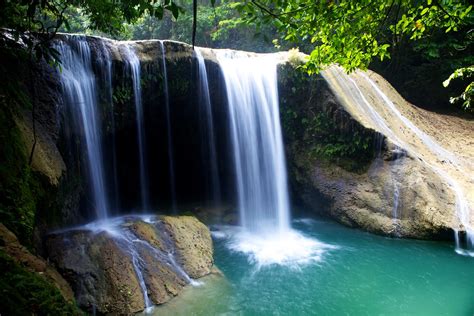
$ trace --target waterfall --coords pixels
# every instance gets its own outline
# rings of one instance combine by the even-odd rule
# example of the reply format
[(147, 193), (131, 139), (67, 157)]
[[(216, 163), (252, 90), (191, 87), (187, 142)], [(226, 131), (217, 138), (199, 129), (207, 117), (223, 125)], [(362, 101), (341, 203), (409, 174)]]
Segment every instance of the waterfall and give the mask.
[(196, 47), (194, 52), (198, 63), (199, 81), (198, 95), (199, 99), (199, 104), (201, 108), (200, 114), (203, 113), (200, 117), (200, 121), (202, 126), (201, 129), (205, 131), (202, 135), (202, 142), (206, 148), (206, 152), (202, 160), (207, 163), (205, 167), (210, 172), (211, 192), (210, 197), (214, 205), (219, 205), (221, 201), (220, 186), (218, 171), (218, 164), (216, 150), (213, 119), (207, 72), (203, 56), (199, 48)]
[(285, 159), (280, 122), (277, 83), (277, 61), (274, 55), (264, 55), (257, 57), (246, 57), (238, 53), (232, 54), (223, 50), (217, 55), (224, 77), (227, 92), (230, 124), (230, 132), (232, 144), (241, 225), (249, 231), (268, 234), (276, 231), (281, 234), (289, 230), (290, 226), (289, 203)]
[(141, 76), (140, 61), (134, 49), (127, 45), (126, 44), (124, 51), (124, 57), (131, 74), (133, 85), (133, 90), (136, 113), (137, 135), (139, 160), (140, 186), (142, 209), (149, 209), (149, 200), (147, 170), (146, 150), (145, 148), (146, 144), (144, 123), (144, 119), (141, 86)]
[(111, 179), (107, 182), (110, 184), (109, 188), (113, 188), (112, 194), (113, 198), (112, 210), (117, 210), (120, 208), (119, 201), (118, 177), (117, 170), (117, 156), (116, 149), (115, 126), (114, 104), (113, 97), (112, 67), (111, 53), (104, 41), (101, 41), (99, 61), (102, 72), (102, 84), (105, 91), (105, 101), (109, 107), (109, 113), (111, 125), (110, 127), (111, 141), (112, 170)]
[[(333, 89), (348, 107), (355, 106), (356, 110), (355, 116), (363, 114), (362, 120), (368, 121), (369, 125), (389, 138), (399, 147), (408, 149), (412, 155), (416, 157), (431, 169), (450, 186), (456, 196), (456, 216), (466, 232), (466, 237), (463, 242), (455, 229), (456, 252), (466, 255), (474, 256), (474, 229), (470, 222), (470, 205), (460, 180), (463, 174), (468, 174), (460, 160), (452, 153), (443, 147), (419, 128), (399, 111), (395, 105), (373, 80), (364, 73), (358, 72), (353, 76), (346, 75), (340, 68), (332, 67), (322, 73), (323, 75)], [(397, 120), (397, 125), (403, 129), (398, 130), (390, 128), (387, 117)], [(360, 87), (364, 84), (369, 88), (365, 91)], [(410, 138), (406, 138), (405, 132), (411, 133)], [(376, 107), (378, 103), (384, 107)], [(358, 83), (354, 78), (360, 79)]]
[[(419, 138), (424, 145), (437, 157), (442, 161), (447, 161), (459, 168), (463, 169), (457, 158), (450, 152), (444, 148), (410, 121), (409, 119), (402, 115), (400, 111), (396, 108), (394, 104), (370, 78), (366, 74), (362, 74), (362, 76), (370, 85), (375, 91), (378, 96), (396, 117)], [(463, 248), (459, 239), (459, 232), (455, 231), (456, 251), (462, 254), (474, 255), (474, 227), (471, 226), (470, 219), (470, 207), (466, 200), (463, 190), (456, 181), (445, 172), (437, 168), (433, 169), (439, 174), (450, 184), (456, 195), (456, 214), (466, 231), (466, 249)]]
[(175, 172), (174, 162), (173, 145), (173, 141), (171, 125), (170, 101), (169, 97), (168, 78), (167, 74), (166, 57), (166, 52), (165, 47), (163, 41), (159, 41), (161, 49), (162, 55), (162, 61), (163, 83), (163, 90), (165, 98), (165, 104), (167, 131), (168, 160), (169, 166), (170, 191), (171, 193), (172, 210), (176, 212), (176, 195)]
[(399, 235), (399, 220), (401, 219), (400, 208), (400, 187), (399, 180), (402, 176), (398, 173), (397, 166), (399, 166), (402, 159), (405, 158), (406, 154), (401, 148), (397, 147), (393, 150), (392, 164), (390, 170), (391, 178), (393, 189), (393, 199), (392, 218), (394, 229), (393, 234), (397, 236)]
[(91, 190), (93, 195), (94, 207), (98, 218), (103, 219), (107, 218), (108, 212), (108, 203), (107, 199), (104, 179), (103, 156), (101, 146), (100, 122), (96, 113), (98, 106), (97, 85), (94, 74), (92, 70), (91, 55), (89, 44), (84, 37), (72, 36), (68, 42), (62, 41), (58, 43), (57, 48), (61, 55), (62, 65), (62, 70), (60, 74), (64, 97), (65, 104), (72, 112), (75, 123), (82, 131), (85, 142), (85, 147), (87, 154), (88, 168), (90, 179), (92, 186)]

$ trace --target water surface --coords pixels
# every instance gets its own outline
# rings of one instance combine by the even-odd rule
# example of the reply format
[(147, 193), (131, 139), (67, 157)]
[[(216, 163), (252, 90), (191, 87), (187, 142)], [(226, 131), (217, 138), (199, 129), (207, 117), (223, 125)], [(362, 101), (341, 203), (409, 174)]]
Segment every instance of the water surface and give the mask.
[(381, 237), (325, 221), (304, 219), (293, 221), (293, 227), (301, 233), (331, 247), (325, 247), (319, 259), (302, 264), (273, 264), (261, 266), (247, 255), (229, 248), (233, 241), (217, 233), (214, 239), (216, 264), (226, 276), (226, 280), (221, 282), (212, 281), (183, 293), (185, 304), (179, 304), (180, 297), (166, 308), (157, 310), (159, 314), (188, 315), (371, 315), (474, 315), (474, 258), (457, 255), (450, 243), (395, 239)]

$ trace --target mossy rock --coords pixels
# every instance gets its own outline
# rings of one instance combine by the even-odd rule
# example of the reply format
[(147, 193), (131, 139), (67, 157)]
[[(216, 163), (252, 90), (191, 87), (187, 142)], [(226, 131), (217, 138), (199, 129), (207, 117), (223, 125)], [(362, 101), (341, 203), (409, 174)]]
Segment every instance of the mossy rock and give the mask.
[(0, 314), (5, 315), (82, 315), (82, 312), (73, 304), (68, 302), (63, 298), (58, 289), (36, 273), (30, 272), (20, 265), (16, 263), (2, 250), (0, 250), (0, 269), (2, 272), (0, 276)]

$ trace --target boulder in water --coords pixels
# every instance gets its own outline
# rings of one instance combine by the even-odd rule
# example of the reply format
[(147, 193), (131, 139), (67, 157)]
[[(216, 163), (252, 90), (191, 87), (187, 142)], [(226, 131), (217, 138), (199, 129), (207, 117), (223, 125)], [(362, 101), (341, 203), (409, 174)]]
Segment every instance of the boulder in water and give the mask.
[(165, 216), (161, 217), (127, 216), (100, 223), (94, 223), (75, 229), (54, 233), (47, 238), (46, 246), (50, 259), (73, 287), (78, 304), (85, 309), (91, 311), (96, 310), (101, 313), (136, 313), (154, 304), (162, 304), (178, 294), (186, 284), (192, 282), (191, 278), (198, 278), (210, 273), (213, 262), (213, 249), (209, 231), (206, 226), (193, 217), (186, 216), (174, 217)]
[(183, 216), (177, 217), (165, 216), (162, 219), (170, 238), (174, 239), (179, 262), (190, 277), (197, 278), (210, 273), (213, 265), (213, 252), (211, 236), (209, 229), (194, 217), (190, 216)]

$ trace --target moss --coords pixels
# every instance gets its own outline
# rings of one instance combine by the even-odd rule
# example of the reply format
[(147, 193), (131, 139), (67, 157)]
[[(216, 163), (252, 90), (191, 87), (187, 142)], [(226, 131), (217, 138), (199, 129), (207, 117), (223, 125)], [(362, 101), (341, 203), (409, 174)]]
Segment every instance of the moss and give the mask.
[(5, 315), (81, 315), (80, 310), (73, 304), (66, 301), (55, 286), (46, 281), (44, 278), (37, 274), (29, 271), (13, 261), (10, 257), (0, 250), (0, 271), (3, 271), (0, 275), (0, 314)]
[(319, 112), (309, 119), (303, 119), (301, 123), (306, 131), (304, 140), (309, 148), (311, 156), (322, 158), (329, 162), (333, 162), (345, 169), (351, 171), (359, 171), (369, 164), (373, 158), (374, 154), (374, 133), (364, 128), (360, 128), (351, 120), (346, 121), (343, 117), (340, 118), (341, 122), (337, 122), (333, 115), (325, 112)]
[(365, 128), (356, 122), (342, 107), (338, 106), (324, 80), (319, 76), (310, 76), (288, 64), (279, 67), (281, 117), (286, 143), (297, 143), (299, 149), (305, 153), (311, 161), (316, 159), (326, 163), (333, 163), (349, 171), (358, 172), (365, 170), (373, 159), (375, 152), (374, 146), (377, 135), (374, 131)]
[(0, 102), (0, 177), (2, 180), (0, 184), (0, 221), (16, 234), (22, 242), (28, 245), (31, 239), (34, 225), (37, 197), (42, 194), (40, 185), (30, 168), (28, 164), (25, 148), (21, 138), (20, 132), (13, 119), (12, 110), (7, 108), (3, 98)]
[(16, 235), (22, 244), (32, 250), (33, 231), (40, 213), (46, 218), (41, 218), (42, 222), (52, 223), (59, 222), (61, 214), (56, 204), (56, 195), (54, 190), (50, 190), (51, 186), (46, 178), (37, 172), (33, 171), (29, 163), (29, 159), (30, 149), (26, 147), (19, 129), (14, 120), (16, 107), (7, 107), (5, 99), (0, 97), (0, 179), (2, 179), (0, 183), (0, 221)]

